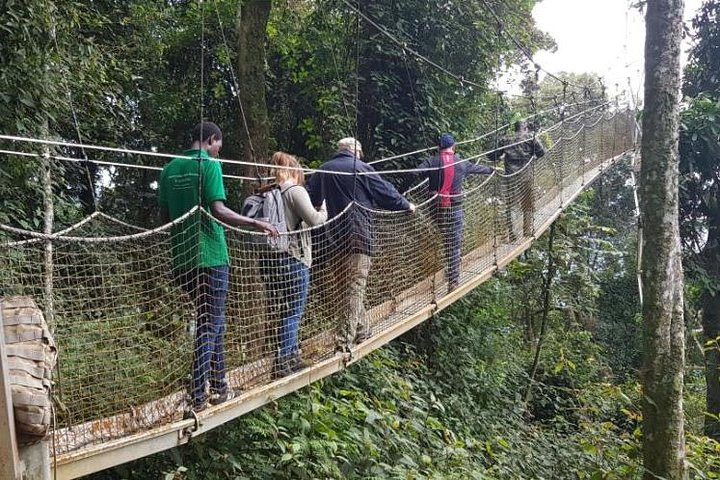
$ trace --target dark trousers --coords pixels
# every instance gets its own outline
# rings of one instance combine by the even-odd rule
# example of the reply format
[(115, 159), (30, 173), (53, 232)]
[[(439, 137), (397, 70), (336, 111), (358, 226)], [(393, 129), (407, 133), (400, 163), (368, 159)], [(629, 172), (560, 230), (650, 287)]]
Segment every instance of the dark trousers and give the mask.
[(462, 206), (457, 205), (449, 207), (437, 207), (435, 215), (438, 226), (442, 237), (446, 267), (446, 275), (448, 283), (448, 289), (452, 290), (458, 286), (460, 277), (462, 239), (464, 228), (464, 212)]
[(223, 395), (226, 391), (224, 337), (226, 327), (225, 318), (225, 310), (229, 281), (229, 266), (219, 266), (218, 267), (202, 268), (176, 274), (176, 280), (188, 294), (192, 300), (196, 310), (195, 348), (193, 366), (193, 376), (191, 386), (192, 406), (199, 407), (205, 402), (205, 386), (209, 380), (211, 393)]
[(506, 220), (510, 241), (514, 241), (518, 238), (513, 225), (513, 207), (516, 205), (520, 207), (523, 223), (523, 228), (522, 233), (524, 237), (532, 237), (534, 230), (533, 224), (534, 222), (534, 194), (533, 167), (532, 165), (524, 170), (514, 174), (515, 176), (513, 188), (506, 184)]

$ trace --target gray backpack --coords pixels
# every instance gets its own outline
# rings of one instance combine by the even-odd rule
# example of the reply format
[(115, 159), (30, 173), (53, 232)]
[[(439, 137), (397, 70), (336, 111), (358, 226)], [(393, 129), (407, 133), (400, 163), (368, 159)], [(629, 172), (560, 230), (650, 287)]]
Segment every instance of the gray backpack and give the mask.
[(288, 234), (289, 231), (286, 219), (283, 196), (288, 190), (297, 185), (293, 185), (283, 188), (276, 184), (272, 184), (261, 188), (243, 202), (241, 214), (254, 219), (267, 222), (275, 226), (280, 235), (276, 238), (272, 238), (264, 235), (250, 235), (250, 242), (263, 246), (270, 246), (271, 249), (286, 252), (289, 250), (290, 238)]

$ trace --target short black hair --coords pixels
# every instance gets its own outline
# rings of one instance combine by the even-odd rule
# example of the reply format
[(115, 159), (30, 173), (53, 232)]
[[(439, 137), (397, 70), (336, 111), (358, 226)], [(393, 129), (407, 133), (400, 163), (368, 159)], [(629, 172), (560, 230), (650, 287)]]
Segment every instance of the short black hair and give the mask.
[(219, 127), (215, 123), (206, 121), (199, 123), (193, 128), (191, 142), (198, 141), (202, 143), (210, 139), (214, 135), (218, 140), (222, 140), (222, 133)]

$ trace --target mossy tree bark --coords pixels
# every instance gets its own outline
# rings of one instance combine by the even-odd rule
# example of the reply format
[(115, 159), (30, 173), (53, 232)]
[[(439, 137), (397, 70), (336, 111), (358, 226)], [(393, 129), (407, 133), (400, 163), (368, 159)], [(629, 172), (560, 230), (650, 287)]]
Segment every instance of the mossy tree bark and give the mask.
[(682, 396), (684, 371), (683, 273), (678, 220), (678, 161), (680, 70), (680, 45), (683, 21), (683, 0), (649, 0), (646, 7), (645, 82), (645, 108), (643, 120), (641, 186), (641, 219), (644, 230), (644, 255), (641, 266), (644, 289), (643, 319), (644, 323), (644, 357), (642, 374), (643, 390), (643, 454), (646, 479), (686, 479)]
[[(266, 100), (265, 80), (267, 25), (272, 7), (272, 0), (247, 0), (239, 3), (236, 26), (238, 42), (238, 70), (239, 94), (247, 123), (247, 129), (241, 113), (238, 124), (242, 148), (243, 160), (261, 163), (268, 163), (270, 147), (270, 126)], [(256, 176), (258, 171), (252, 167), (246, 167), (245, 175)], [(266, 175), (266, 171), (259, 174)]]

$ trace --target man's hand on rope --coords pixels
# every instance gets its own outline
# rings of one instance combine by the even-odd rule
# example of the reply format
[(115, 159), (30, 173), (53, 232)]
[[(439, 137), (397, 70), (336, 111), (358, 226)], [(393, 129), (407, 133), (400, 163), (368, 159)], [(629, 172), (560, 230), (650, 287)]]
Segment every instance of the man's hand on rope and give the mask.
[(277, 238), (279, 235), (277, 228), (273, 225), (269, 223), (262, 221), (257, 221), (255, 227), (257, 229), (266, 233), (273, 238)]
[(412, 214), (414, 214), (416, 210), (417, 207), (416, 206), (414, 203), (409, 203), (409, 206), (408, 211)]

